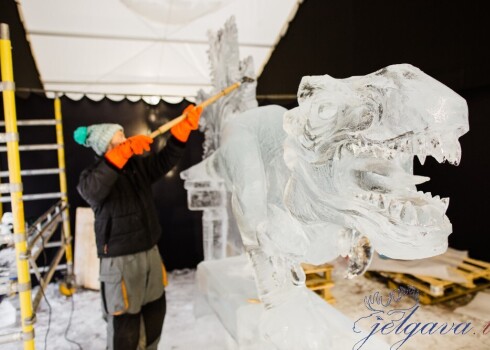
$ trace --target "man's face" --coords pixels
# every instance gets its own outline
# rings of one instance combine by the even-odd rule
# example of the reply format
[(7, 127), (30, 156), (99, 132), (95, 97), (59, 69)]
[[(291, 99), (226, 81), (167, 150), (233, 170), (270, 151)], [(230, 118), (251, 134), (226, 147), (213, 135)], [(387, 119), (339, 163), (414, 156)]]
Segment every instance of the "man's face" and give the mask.
[(116, 147), (120, 144), (126, 141), (126, 139), (125, 135), (123, 131), (119, 130), (113, 136), (108, 146), (107, 151), (109, 151)]

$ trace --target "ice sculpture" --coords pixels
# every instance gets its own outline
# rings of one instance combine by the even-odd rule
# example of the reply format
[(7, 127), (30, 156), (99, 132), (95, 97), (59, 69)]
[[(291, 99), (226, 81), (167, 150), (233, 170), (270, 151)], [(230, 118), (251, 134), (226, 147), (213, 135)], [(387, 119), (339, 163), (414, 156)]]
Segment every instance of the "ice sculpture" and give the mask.
[[(234, 219), (231, 214), (230, 195), (225, 186), (222, 176), (218, 174), (211, 178), (206, 173), (194, 174), (188, 177), (188, 172), (184, 171), (181, 176), (185, 181), (184, 187), (188, 190), (188, 205), (190, 210), (203, 210), (203, 243), (205, 260), (218, 259), (237, 254), (243, 251), (240, 235)], [(209, 33), (210, 48), (208, 52), (211, 69), (212, 82), (214, 89), (209, 93), (199, 90), (197, 98), (198, 104), (227, 87), (239, 81), (245, 76), (254, 77), (253, 61), (251, 56), (241, 61), (239, 60), (238, 35), (234, 17), (231, 17), (225, 24), (224, 28), (215, 34)], [(243, 84), (239, 89), (222, 98), (212, 105), (206, 108), (201, 119), (200, 129), (205, 135), (203, 160), (209, 157), (220, 146), (221, 131), (228, 121), (233, 119), (241, 113), (251, 108), (257, 107), (257, 101), (255, 96), (256, 82)]]
[(413, 160), (416, 155), (423, 162), (428, 154), (440, 162), (446, 161), (458, 165), (461, 155), (459, 137), (468, 131), (468, 112), (465, 100), (447, 87), (410, 64), (389, 66), (369, 75), (337, 80), (327, 75), (303, 77), (298, 92), (299, 107), (289, 111), (279, 106), (268, 106), (250, 110), (231, 120), (223, 131), (220, 147), (207, 159), (187, 171), (187, 176), (223, 176), (227, 187), (232, 193), (233, 209), (247, 253), (253, 265), (259, 295), (267, 310), (261, 320), (262, 335), (278, 349), (330, 349), (329, 323), (322, 319), (305, 296), (304, 275), (300, 262), (319, 264), (333, 260), (340, 255), (349, 257), (348, 278), (366, 271), (374, 249), (388, 257), (400, 259), (416, 259), (429, 257), (445, 252), (452, 227), (446, 215), (448, 200), (417, 191), (416, 186), (429, 178), (413, 175)]

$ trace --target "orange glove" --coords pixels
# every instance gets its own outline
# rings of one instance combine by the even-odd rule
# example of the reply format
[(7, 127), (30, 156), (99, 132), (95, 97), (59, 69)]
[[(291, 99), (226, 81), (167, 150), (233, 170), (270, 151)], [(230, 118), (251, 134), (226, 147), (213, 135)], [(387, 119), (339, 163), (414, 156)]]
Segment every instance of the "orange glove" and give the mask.
[(135, 155), (140, 155), (144, 153), (144, 151), (150, 151), (150, 147), (149, 145), (153, 143), (153, 139), (151, 137), (144, 135), (137, 135), (126, 139), (130, 142), (130, 146)]
[(129, 138), (125, 141), (120, 144), (109, 151), (105, 153), (105, 158), (112, 164), (121, 170), (127, 162), (134, 154), (138, 155), (143, 154), (144, 151), (150, 151), (150, 144), (154, 141), (151, 137), (143, 135), (138, 135)]
[(194, 105), (190, 105), (182, 112), (187, 115), (185, 119), (176, 125), (171, 128), (170, 131), (174, 137), (176, 137), (179, 141), (183, 142), (187, 141), (191, 131), (198, 129), (199, 119), (202, 112), (202, 107), (195, 107)]

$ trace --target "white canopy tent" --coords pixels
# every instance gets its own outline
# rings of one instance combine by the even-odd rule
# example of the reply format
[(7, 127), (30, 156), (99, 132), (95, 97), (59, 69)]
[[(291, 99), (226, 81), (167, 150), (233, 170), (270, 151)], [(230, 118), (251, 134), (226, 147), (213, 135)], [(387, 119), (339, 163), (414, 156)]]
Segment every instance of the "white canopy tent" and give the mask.
[(141, 95), (155, 96), (154, 100), (184, 97), (192, 99), (198, 89), (210, 89), (210, 81), (207, 52), (208, 46), (207, 32), (219, 30), (231, 16), (235, 16), (238, 30), (241, 58), (252, 55), (259, 76), (280, 38), (284, 35), (302, 0), (42, 0), (19, 0), (19, 8), (34, 57), (46, 90), (64, 92), (70, 97), (76, 99), (85, 94), (91, 98), (98, 99), (106, 95), (113, 100), (122, 99), (126, 94), (129, 99), (139, 99)]

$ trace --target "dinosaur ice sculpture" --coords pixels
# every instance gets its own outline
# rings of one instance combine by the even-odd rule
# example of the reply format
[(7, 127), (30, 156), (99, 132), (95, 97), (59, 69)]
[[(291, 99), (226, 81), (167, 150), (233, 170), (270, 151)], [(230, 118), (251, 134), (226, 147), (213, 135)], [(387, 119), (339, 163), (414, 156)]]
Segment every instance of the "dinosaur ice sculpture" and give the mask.
[(374, 249), (388, 257), (400, 259), (420, 259), (443, 253), (447, 247), (447, 238), (452, 229), (446, 214), (448, 200), (417, 191), (416, 186), (429, 178), (413, 175), (413, 160), (416, 155), (423, 161), (428, 154), (440, 162), (459, 163), (461, 154), (458, 138), (469, 130), (466, 101), (447, 87), (411, 65), (404, 64), (387, 67), (369, 75), (337, 80), (327, 75), (303, 77), (298, 92), (299, 106), (289, 111), (279, 106), (268, 106), (250, 110), (229, 122), (223, 131), (220, 146), (207, 160), (188, 170), (186, 174), (206, 174), (210, 179), (220, 174), (232, 194), (233, 209), (247, 253), (253, 265), (259, 295), (267, 310), (261, 322), (264, 336), (278, 349), (331, 349), (328, 324), (320, 321), (304, 293), (304, 274), (299, 263), (321, 264), (343, 255), (349, 258), (348, 278), (361, 274), (367, 269)]

